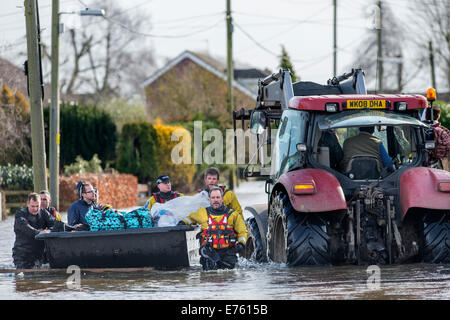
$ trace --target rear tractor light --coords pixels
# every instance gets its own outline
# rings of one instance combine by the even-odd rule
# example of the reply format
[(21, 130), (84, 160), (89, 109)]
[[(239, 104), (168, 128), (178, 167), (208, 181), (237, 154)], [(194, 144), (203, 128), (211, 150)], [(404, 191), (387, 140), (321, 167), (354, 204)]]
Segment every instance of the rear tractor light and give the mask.
[(306, 183), (302, 184), (297, 184), (293, 185), (293, 193), (297, 195), (303, 195), (314, 194), (315, 192), (315, 185), (312, 183)]
[(442, 192), (450, 192), (450, 181), (445, 181), (447, 182), (439, 182), (438, 185), (438, 190)]

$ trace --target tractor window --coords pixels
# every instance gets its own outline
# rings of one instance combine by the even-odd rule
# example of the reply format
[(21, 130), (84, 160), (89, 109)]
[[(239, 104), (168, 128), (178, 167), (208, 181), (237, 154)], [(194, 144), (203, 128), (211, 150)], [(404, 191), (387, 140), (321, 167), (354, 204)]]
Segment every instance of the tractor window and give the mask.
[[(382, 142), (391, 159), (393, 159), (395, 164), (405, 164), (412, 163), (414, 160), (416, 155), (414, 145), (415, 141), (414, 130), (411, 126), (375, 126), (374, 135), (379, 138)], [(340, 145), (343, 147), (345, 140), (360, 133), (358, 128), (337, 128), (336, 132)]]
[(389, 146), (389, 154), (392, 158), (400, 161), (400, 164), (405, 164), (413, 162), (415, 155), (414, 149), (413, 147), (415, 144), (414, 130), (408, 126), (396, 126), (391, 129), (393, 138)]
[(289, 137), (291, 124), (288, 116), (286, 111), (282, 117), (280, 125), (275, 143), (273, 150), (272, 161), (272, 173), (276, 174), (277, 176), (281, 175), (284, 171), (283, 170), (286, 165), (287, 155), (288, 157), (289, 143)]
[(277, 175), (277, 177), (286, 172), (295, 165), (300, 155), (296, 147), (298, 143), (304, 143), (305, 133), (305, 125), (307, 117), (304, 111), (294, 110), (286, 110), (283, 114), (275, 143), (274, 145), (272, 159), (272, 173)]

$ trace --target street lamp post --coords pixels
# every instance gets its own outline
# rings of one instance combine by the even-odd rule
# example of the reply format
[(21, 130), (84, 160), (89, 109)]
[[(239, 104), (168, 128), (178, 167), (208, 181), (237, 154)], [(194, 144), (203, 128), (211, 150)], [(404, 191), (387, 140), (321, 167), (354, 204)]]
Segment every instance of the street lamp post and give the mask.
[(59, 0), (52, 0), (52, 25), (51, 62), (51, 101), (49, 134), (50, 138), (50, 143), (49, 147), (50, 157), (49, 165), (50, 169), (50, 192), (53, 206), (59, 211), (59, 169), (60, 147), (60, 97), (59, 74), (59, 34), (62, 33), (62, 27), (59, 21), (59, 16), (62, 14), (78, 14), (81, 16), (104, 16), (105, 12), (104, 10), (92, 10), (87, 8), (78, 12), (59, 12)]

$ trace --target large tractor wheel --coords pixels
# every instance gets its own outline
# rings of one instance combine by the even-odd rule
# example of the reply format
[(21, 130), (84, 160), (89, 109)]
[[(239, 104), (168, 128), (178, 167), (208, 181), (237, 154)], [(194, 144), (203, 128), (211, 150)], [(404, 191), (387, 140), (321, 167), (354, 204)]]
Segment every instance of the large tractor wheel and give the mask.
[(446, 213), (442, 214), (434, 213), (426, 213), (423, 218), (423, 261), (430, 263), (450, 263), (450, 214)]
[(297, 212), (294, 210), (286, 194), (280, 192), (274, 196), (271, 203), (268, 220), (268, 234), (267, 238), (268, 248), (268, 256), (272, 261), (284, 263), (290, 266), (315, 265), (327, 265), (331, 264), (330, 244), (330, 238), (327, 232), (327, 227), (325, 222), (315, 214), (305, 214)]
[(245, 258), (254, 260), (258, 262), (265, 262), (265, 254), (263, 251), (263, 245), (261, 236), (260, 231), (258, 227), (256, 219), (253, 217), (247, 219), (246, 222), (247, 229), (249, 233), (249, 238), (248, 236), (247, 243), (243, 255)]

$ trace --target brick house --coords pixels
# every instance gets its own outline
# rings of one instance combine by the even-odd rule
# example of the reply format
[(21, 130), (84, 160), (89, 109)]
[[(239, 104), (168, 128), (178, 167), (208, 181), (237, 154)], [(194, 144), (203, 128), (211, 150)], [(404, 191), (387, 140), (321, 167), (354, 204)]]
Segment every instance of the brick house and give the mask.
[[(184, 51), (147, 79), (141, 86), (145, 89), (147, 110), (152, 120), (158, 117), (166, 123), (191, 121), (195, 118), (209, 119), (217, 121), (227, 127), (231, 124), (231, 116), (227, 110), (226, 100), (227, 96), (226, 66), (206, 54), (195, 53), (190, 51)], [(268, 74), (256, 69), (235, 69), (234, 73), (236, 77), (233, 83), (234, 109), (254, 108), (257, 91), (257, 80), (264, 77)]]

